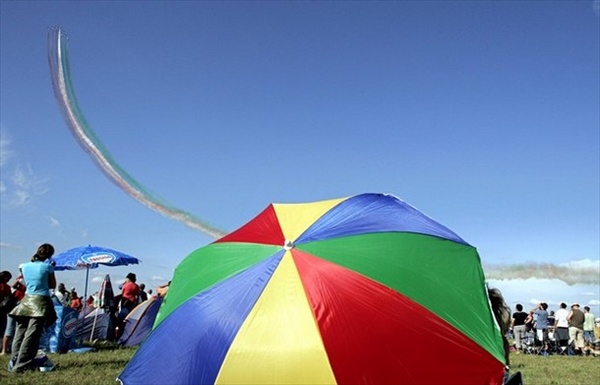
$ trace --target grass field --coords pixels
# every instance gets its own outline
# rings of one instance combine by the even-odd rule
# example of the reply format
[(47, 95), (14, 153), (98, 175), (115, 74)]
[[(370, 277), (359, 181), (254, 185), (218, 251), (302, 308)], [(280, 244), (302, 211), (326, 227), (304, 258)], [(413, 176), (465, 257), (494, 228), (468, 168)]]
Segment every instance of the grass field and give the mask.
[[(56, 364), (56, 370), (47, 373), (37, 372), (30, 372), (22, 374), (12, 374), (7, 371), (8, 356), (0, 356), (0, 385), (90, 385), (117, 384), (116, 378), (136, 350), (132, 348), (124, 348), (104, 347), (94, 352), (79, 354), (74, 353), (62, 354), (49, 354), (50, 359)], [(513, 371), (521, 371), (525, 385), (600, 385), (600, 357), (582, 357), (552, 356), (548, 357), (529, 355), (513, 355), (511, 357)], [(438, 358), (443, 360), (443, 354)]]

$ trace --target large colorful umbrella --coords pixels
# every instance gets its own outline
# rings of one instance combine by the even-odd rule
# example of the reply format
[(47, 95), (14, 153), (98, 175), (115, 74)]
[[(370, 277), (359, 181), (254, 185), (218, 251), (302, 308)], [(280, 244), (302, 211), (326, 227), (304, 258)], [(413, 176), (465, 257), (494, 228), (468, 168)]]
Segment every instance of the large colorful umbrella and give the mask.
[(490, 308), (478, 251), (451, 231), (394, 196), (375, 194), (363, 194), (348, 198), (303, 204), (272, 204), (247, 224), (218, 240), (193, 252), (178, 266), (151, 333), (118, 378), (125, 384), (358, 384), (501, 384), (505, 367), (502, 338)]

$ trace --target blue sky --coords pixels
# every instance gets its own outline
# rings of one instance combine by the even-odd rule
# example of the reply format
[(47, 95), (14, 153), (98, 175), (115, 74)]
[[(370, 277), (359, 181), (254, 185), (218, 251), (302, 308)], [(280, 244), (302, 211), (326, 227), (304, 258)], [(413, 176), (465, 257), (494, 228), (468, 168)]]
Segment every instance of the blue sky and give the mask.
[[(79, 105), (88, 123), (115, 161), (160, 200), (189, 212), (226, 232), (236, 229), (271, 203), (309, 202), (371, 192), (392, 193), (444, 224), (478, 249), (492, 284), (504, 290), (510, 303), (577, 301), (598, 307), (600, 258), (600, 153), (600, 77), (599, 6), (597, 1), (555, 2), (190, 2), (53, 2), (1, 1), (0, 124), (2, 139), (1, 168), (0, 269), (14, 271), (43, 241), (54, 244), (58, 252), (87, 243), (112, 247), (136, 256), (144, 262), (136, 267), (102, 268), (92, 271), (91, 292), (107, 272), (117, 282), (132, 270), (149, 287), (168, 281), (176, 265), (192, 251), (212, 241), (210, 237), (143, 206), (106, 178), (70, 133), (53, 95), (47, 57), (47, 28), (61, 25), (69, 36), (71, 74)], [(85, 275), (81, 272), (60, 272), (58, 280), (81, 289)], [(520, 272), (519, 276), (492, 275), (496, 269), (509, 266)], [(566, 282), (548, 272), (557, 270), (572, 278)]]

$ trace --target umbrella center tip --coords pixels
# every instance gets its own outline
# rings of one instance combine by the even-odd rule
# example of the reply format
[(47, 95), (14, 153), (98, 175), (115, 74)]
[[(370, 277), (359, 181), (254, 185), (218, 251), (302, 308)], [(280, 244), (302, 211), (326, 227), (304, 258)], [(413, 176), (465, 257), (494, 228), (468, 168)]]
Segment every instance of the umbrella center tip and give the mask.
[(289, 240), (285, 240), (283, 247), (284, 251), (285, 249), (286, 251), (291, 249), (294, 248), (294, 244), (293, 242)]

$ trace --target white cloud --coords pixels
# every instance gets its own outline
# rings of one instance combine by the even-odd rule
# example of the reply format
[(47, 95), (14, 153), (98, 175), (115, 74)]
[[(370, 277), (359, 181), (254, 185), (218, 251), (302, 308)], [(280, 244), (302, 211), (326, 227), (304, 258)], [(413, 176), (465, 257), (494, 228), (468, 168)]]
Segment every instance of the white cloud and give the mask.
[(165, 278), (160, 276), (152, 276), (150, 281), (159, 282), (163, 283), (169, 281)]
[(590, 292), (586, 292), (582, 293), (582, 295), (589, 296), (596, 296), (600, 295), (598, 293)]
[(8, 243), (4, 242), (0, 242), (0, 248), (13, 249), (20, 249), (23, 247), (21, 246), (15, 245)]
[(33, 171), (32, 167), (28, 163), (24, 170), (21, 165), (17, 165), (14, 170), (12, 178), (12, 181), (17, 188), (22, 190), (29, 191), (37, 195), (41, 195), (45, 194), (48, 190), (47, 183), (47, 178), (38, 178)]
[(600, 272), (600, 260), (583, 259), (581, 260), (576, 260), (564, 263), (558, 265), (572, 269), (591, 270), (596, 272)]
[(96, 276), (91, 279), (91, 282), (96, 283), (100, 283), (104, 280), (104, 276)]
[[(44, 194), (48, 191), (47, 182), (47, 178), (39, 178), (35, 173), (30, 165), (22, 166), (18, 161), (16, 152), (11, 147), (11, 142), (7, 137), (6, 133), (3, 129), (0, 133), (0, 168), (2, 169), (0, 181), (0, 192), (3, 197), (3, 207), (10, 208), (16, 208), (25, 206), (31, 203), (33, 197)], [(14, 159), (17, 163), (12, 166)], [(10, 177), (5, 178), (6, 174)]]
[(527, 311), (540, 302), (546, 302), (549, 306), (549, 310), (556, 310), (561, 302), (565, 302), (569, 305), (575, 302), (579, 302), (582, 306), (587, 305), (593, 309), (594, 314), (600, 314), (600, 285), (596, 284), (576, 284), (570, 285), (559, 279), (554, 278), (550, 279), (546, 278), (520, 278), (516, 279), (488, 279), (489, 286), (497, 288), (501, 290), (506, 301), (513, 310), (516, 303), (521, 303)]
[(11, 141), (6, 138), (6, 134), (4, 132), (0, 132), (0, 167), (4, 166), (5, 164), (8, 160), (9, 159), (15, 155), (14, 150), (13, 152), (10, 148), (10, 142)]
[(60, 228), (61, 226), (60, 222), (56, 219), (55, 218), (50, 216), (49, 218), (51, 227)]

